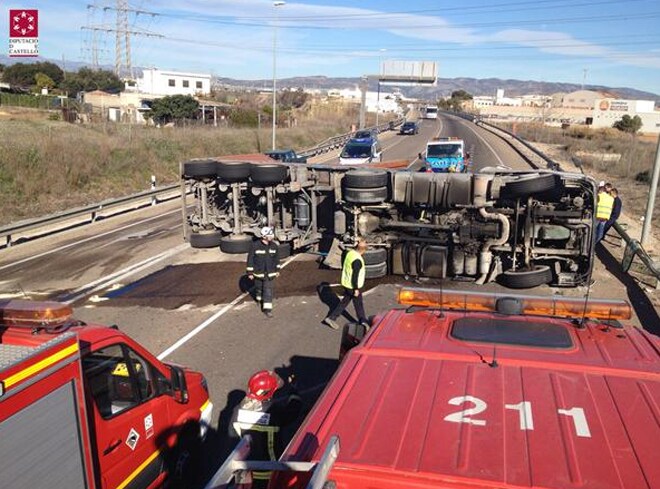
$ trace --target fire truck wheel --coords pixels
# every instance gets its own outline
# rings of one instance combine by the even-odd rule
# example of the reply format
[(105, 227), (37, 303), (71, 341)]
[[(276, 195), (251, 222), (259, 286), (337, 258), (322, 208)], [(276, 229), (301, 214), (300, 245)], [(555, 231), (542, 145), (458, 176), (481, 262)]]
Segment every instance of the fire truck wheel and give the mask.
[(292, 244), (289, 242), (283, 242), (278, 244), (278, 256), (279, 260), (282, 260), (289, 257), (292, 253)]
[(251, 167), (250, 163), (239, 161), (218, 161), (216, 165), (216, 171), (219, 178), (223, 181), (229, 183), (235, 183), (247, 180), (250, 175)]
[(230, 254), (240, 254), (249, 252), (250, 247), (252, 242), (252, 238), (244, 234), (239, 234), (237, 235), (232, 235), (224, 237), (220, 240), (220, 250), (225, 253)]
[(386, 248), (375, 248), (373, 249), (368, 249), (363, 256), (364, 261), (366, 265), (379, 265), (387, 261), (388, 254)]
[(343, 190), (343, 195), (345, 200), (350, 203), (363, 204), (379, 204), (384, 202), (388, 196), (388, 188), (384, 186), (383, 187), (373, 188), (357, 188), (345, 187)]
[(553, 276), (550, 267), (545, 265), (536, 265), (530, 268), (532, 269), (514, 271), (510, 270), (506, 271), (502, 274), (502, 281), (504, 285), (510, 288), (522, 289), (523, 288), (530, 288), (549, 283), (552, 281)]
[(346, 173), (343, 180), (345, 187), (357, 189), (370, 189), (384, 187), (388, 186), (388, 172), (381, 170), (371, 170), (360, 169), (356, 170), (352, 170)]
[(178, 439), (176, 445), (172, 450), (168, 468), (170, 475), (168, 487), (179, 489), (194, 487), (201, 483), (205, 472), (205, 460), (204, 453), (202, 449), (202, 441), (199, 436), (199, 426), (188, 426), (183, 430)]
[(365, 277), (368, 279), (372, 279), (384, 277), (386, 276), (388, 271), (387, 262), (384, 262), (379, 264), (373, 265), (365, 265)]
[(507, 183), (503, 189), (504, 193), (507, 197), (525, 197), (555, 189), (558, 182), (554, 175), (542, 175), (529, 178), (525, 178)]
[(287, 179), (288, 173), (288, 167), (284, 165), (274, 164), (253, 164), (251, 170), (250, 178), (253, 183), (260, 186), (272, 186), (283, 182)]
[(217, 163), (215, 160), (207, 159), (202, 159), (198, 160), (191, 160), (183, 163), (182, 168), (183, 175), (182, 176), (195, 179), (214, 178), (217, 176)]
[(203, 230), (198, 232), (191, 232), (189, 236), (189, 241), (192, 248), (211, 248), (219, 246), (221, 242), (222, 236), (222, 232), (215, 230)]

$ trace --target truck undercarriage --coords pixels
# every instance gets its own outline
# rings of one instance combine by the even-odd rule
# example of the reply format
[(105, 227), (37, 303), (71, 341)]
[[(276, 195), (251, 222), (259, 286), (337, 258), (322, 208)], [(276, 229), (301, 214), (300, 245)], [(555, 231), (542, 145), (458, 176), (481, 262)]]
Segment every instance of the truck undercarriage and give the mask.
[[(581, 175), (536, 170), (517, 172), (495, 168), (477, 173), (422, 173), (398, 169), (367, 168), (353, 169), (323, 165), (271, 164), (216, 160), (193, 160), (182, 164), (183, 211), (187, 238), (193, 247), (217, 247), (228, 253), (244, 253), (262, 226), (273, 226), (283, 256), (314, 247), (327, 254), (325, 263), (332, 267), (340, 266), (342, 249), (353, 246), (359, 237), (366, 239), (370, 246), (365, 258), (367, 277), (377, 278), (388, 273), (441, 279), (451, 277), (483, 283), (497, 280), (512, 288), (526, 288), (548, 283), (560, 286), (578, 286), (587, 282), (592, 267), (595, 193), (595, 182)], [(189, 210), (186, 195), (190, 189), (194, 195), (194, 206)]]

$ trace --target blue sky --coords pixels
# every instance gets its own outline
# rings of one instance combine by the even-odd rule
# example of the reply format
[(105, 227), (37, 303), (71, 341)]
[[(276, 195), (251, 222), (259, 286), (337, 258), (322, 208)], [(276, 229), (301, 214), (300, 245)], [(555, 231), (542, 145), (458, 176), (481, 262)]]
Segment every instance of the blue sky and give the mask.
[[(158, 34), (163, 38), (134, 37), (132, 43), (134, 65), (203, 72), (234, 78), (259, 79), (272, 77), (272, 49), (276, 10), (278, 17), (278, 77), (322, 75), (333, 76), (355, 76), (377, 72), (380, 59), (437, 60), (441, 77), (505, 78), (582, 83), (585, 69), (587, 84), (630, 87), (660, 93), (660, 3), (656, 0), (469, 0), (454, 2), (434, 0), (384, 1), (307, 0), (291, 1), (276, 9), (271, 0), (130, 0), (131, 7), (156, 14), (131, 14), (128, 19), (133, 29)], [(3, 4), (5, 8), (38, 8), (40, 12), (40, 51), (46, 57), (79, 61), (90, 59), (91, 33), (80, 29), (86, 25), (101, 25), (114, 28), (116, 14), (112, 9), (88, 8), (89, 4), (114, 7), (116, 1), (74, 0), (42, 1), (32, 0), (29, 4)], [(97, 43), (101, 62), (114, 65), (114, 33), (99, 34)], [(8, 17), (5, 13), (0, 28), (7, 32)]]

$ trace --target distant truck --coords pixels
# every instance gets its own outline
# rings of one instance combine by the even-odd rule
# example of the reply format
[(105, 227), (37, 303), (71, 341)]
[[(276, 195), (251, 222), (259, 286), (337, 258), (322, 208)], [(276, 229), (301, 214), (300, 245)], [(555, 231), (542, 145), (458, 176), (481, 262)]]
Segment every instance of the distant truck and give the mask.
[(212, 419), (212, 407), (204, 375), (175, 365), (161, 362), (135, 341), (114, 327), (85, 324), (72, 318), (72, 308), (60, 303), (10, 300), (0, 303), (0, 488), (7, 489), (45, 488), (56, 489), (156, 488), (173, 483), (184, 484), (198, 472), (201, 442)]
[(430, 105), (423, 108), (423, 114), (422, 114), (424, 119), (437, 119), (438, 117), (438, 107), (434, 105)]
[(425, 153), (418, 156), (425, 162), (426, 170), (437, 173), (463, 173), (468, 172), (469, 154), (465, 153), (464, 141), (457, 138), (437, 138), (427, 143)]
[[(270, 489), (337, 488), (346, 489), (393, 488), (440, 489), (657, 489), (660, 485), (658, 404), (660, 400), (660, 338), (632, 325), (618, 323), (630, 319), (631, 307), (626, 301), (542, 296), (530, 296), (405, 287), (399, 291), (399, 307), (377, 315), (367, 333), (363, 325), (349, 324), (343, 329), (339, 367), (279, 460), (271, 463)], [(252, 468), (249, 440), (243, 439), (206, 489), (232, 488), (231, 479), (245, 480), (245, 470)]]

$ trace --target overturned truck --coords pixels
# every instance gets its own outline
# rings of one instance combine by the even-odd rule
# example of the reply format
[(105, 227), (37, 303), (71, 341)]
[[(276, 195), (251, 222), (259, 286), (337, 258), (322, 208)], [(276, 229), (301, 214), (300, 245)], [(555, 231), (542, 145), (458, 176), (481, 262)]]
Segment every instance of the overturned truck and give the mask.
[[(245, 253), (262, 226), (273, 226), (283, 256), (314, 247), (324, 254), (327, 266), (339, 267), (342, 250), (355, 244), (358, 238), (365, 238), (370, 246), (365, 258), (367, 278), (394, 274), (441, 279), (451, 277), (481, 284), (496, 280), (511, 288), (524, 288), (547, 284), (559, 286), (578, 286), (588, 282), (593, 259), (595, 190), (594, 181), (582, 175), (545, 171), (516, 171), (494, 168), (471, 174), (449, 173), (422, 173), (377, 165), (355, 169), (335, 166), (267, 163), (205, 159), (181, 163), (184, 228), (185, 237), (194, 248), (219, 247), (225, 253)], [(194, 204), (190, 205), (190, 194), (194, 195)]]

